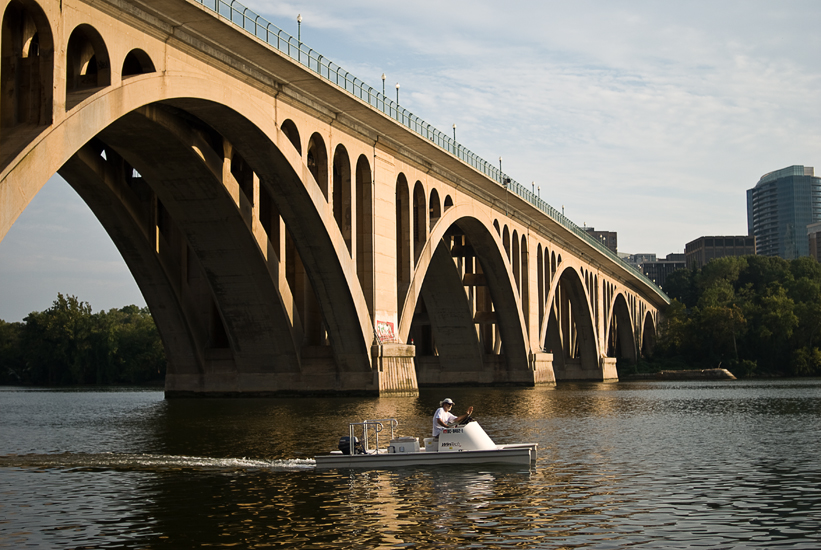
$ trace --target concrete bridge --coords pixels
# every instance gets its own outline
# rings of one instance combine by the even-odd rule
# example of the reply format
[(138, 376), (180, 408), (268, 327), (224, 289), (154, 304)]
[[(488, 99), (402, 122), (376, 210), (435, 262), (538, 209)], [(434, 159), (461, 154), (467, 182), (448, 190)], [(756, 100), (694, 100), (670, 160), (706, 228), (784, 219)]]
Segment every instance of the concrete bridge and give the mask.
[(166, 395), (415, 394), (422, 385), (538, 385), (564, 380), (614, 380), (617, 358), (633, 361), (651, 350), (665, 294), (562, 215), (487, 162), (238, 3), (220, 0), (0, 0), (3, 14), (0, 119), (0, 240), (46, 181), (58, 171), (91, 208), (123, 256), (157, 323), (168, 356)]

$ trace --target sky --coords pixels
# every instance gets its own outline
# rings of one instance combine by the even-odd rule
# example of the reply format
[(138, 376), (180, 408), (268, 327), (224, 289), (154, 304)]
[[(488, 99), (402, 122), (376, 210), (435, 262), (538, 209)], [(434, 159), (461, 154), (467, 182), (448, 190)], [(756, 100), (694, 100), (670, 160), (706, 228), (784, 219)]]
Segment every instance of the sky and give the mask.
[[(297, 15), (302, 15), (301, 41), (378, 90), (384, 72), (389, 96), (395, 98), (395, 83), (400, 83), (400, 105), (448, 134), (455, 123), (458, 142), (495, 165), (502, 156), (504, 172), (520, 183), (537, 185), (541, 197), (576, 223), (618, 233), (618, 252), (666, 254), (683, 251), (686, 243), (704, 235), (746, 235), (746, 192), (766, 173), (795, 164), (821, 167), (821, 1), (578, 1), (470, 0), (394, 2), (363, 0), (319, 0), (303, 1), (245, 0), (245, 4), (287, 32), (297, 35)], [(59, 293), (75, 295), (97, 310), (145, 303), (129, 272), (101, 226), (71, 188), (56, 176), (39, 192), (0, 244), (0, 319), (17, 322), (30, 312), (47, 309)]]

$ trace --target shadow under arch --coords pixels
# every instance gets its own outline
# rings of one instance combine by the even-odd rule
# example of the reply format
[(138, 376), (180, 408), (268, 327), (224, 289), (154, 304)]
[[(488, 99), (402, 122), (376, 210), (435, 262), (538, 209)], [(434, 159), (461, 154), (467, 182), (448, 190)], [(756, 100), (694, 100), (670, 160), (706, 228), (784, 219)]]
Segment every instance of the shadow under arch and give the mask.
[(544, 342), (544, 349), (553, 354), (553, 367), (556, 380), (603, 380), (603, 374), (593, 314), (581, 275), (572, 267), (560, 264), (546, 301), (546, 310), (550, 313), (544, 317), (547, 322), (540, 330), (540, 342)]
[(607, 356), (626, 359), (631, 363), (635, 363), (637, 359), (637, 343), (633, 325), (627, 302), (623, 293), (619, 292), (612, 300), (612, 304), (610, 316), (606, 325)]
[[(511, 268), (500, 239), (493, 229), (493, 219), (479, 217), (475, 209), (469, 206), (454, 206), (443, 213), (421, 253), (404, 301), (398, 331), (399, 341), (408, 341), (415, 310), (430, 270), (444, 265), (444, 253), (440, 248), (448, 232), (455, 232), (465, 236), (481, 266), (484, 281), (492, 298), (495, 311), (495, 322), (501, 337), (503, 358), (507, 369), (507, 376), (515, 378), (516, 374), (529, 371), (529, 352), (522, 311)], [(430, 294), (424, 303), (447, 298), (440, 295), (455, 287), (451, 283), (439, 288), (430, 284)], [(475, 335), (473, 319), (468, 309), (468, 321), (461, 321), (462, 330), (470, 329)], [(453, 267), (439, 268), (458, 277), (451, 253), (447, 252), (447, 260)], [(465, 297), (465, 291), (460, 278), (459, 293)], [(465, 336), (460, 342), (469, 342)], [(441, 338), (436, 338), (439, 347)], [(477, 356), (471, 351), (471, 357)]]

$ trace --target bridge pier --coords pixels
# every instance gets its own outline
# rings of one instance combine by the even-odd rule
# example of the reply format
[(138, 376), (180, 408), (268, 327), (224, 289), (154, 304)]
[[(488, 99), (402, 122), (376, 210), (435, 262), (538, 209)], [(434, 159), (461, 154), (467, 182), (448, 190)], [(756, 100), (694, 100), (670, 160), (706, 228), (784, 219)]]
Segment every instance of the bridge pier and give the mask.
[(380, 396), (407, 397), (414, 397), (419, 395), (414, 359), (416, 349), (414, 345), (396, 344), (379, 344), (372, 346), (372, 355), (374, 367), (375, 385), (378, 389)]

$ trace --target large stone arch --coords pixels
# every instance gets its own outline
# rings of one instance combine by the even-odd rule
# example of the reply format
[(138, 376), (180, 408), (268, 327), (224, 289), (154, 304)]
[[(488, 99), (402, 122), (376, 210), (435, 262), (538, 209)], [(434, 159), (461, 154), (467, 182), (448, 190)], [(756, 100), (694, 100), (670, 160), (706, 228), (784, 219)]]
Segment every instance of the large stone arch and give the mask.
[(606, 326), (607, 356), (626, 359), (632, 363), (636, 363), (637, 341), (627, 301), (623, 293), (619, 292), (612, 299), (609, 309), (610, 313)]
[[(455, 231), (466, 236), (475, 255), (481, 265), (483, 282), (489, 290), (495, 309), (495, 323), (501, 337), (503, 356), (507, 371), (501, 379), (489, 380), (492, 376), (486, 372), (485, 379), (489, 382), (525, 383), (529, 365), (529, 350), (523, 314), (511, 267), (501, 240), (493, 229), (493, 220), (478, 212), (469, 205), (457, 205), (444, 212), (422, 251), (404, 300), (398, 331), (399, 339), (404, 342), (408, 340), (416, 306), (423, 292), (425, 280), (432, 266), (436, 267), (440, 258), (439, 246), (447, 234)], [(436, 292), (446, 292), (445, 288), (438, 289), (431, 285), (431, 294), (425, 303), (436, 299)], [(459, 291), (464, 297), (464, 288), (460, 285)], [(471, 330), (476, 330), (471, 319)], [(452, 257), (449, 262), (453, 264)]]
[(594, 319), (595, 317), (586, 290), (582, 274), (570, 265), (560, 263), (547, 298), (546, 306), (549, 313), (545, 317), (547, 323), (540, 329), (540, 341), (548, 352), (553, 354), (553, 367), (556, 380), (582, 380), (586, 379), (603, 380), (604, 375)]
[[(123, 81), (122, 85), (103, 89), (79, 106), (74, 114), (42, 132), (11, 162), (7, 163), (0, 174), (0, 205), (7, 214), (0, 221), (0, 238), (5, 235), (12, 224), (49, 177), (64, 165), (68, 174), (71, 166), (67, 162), (87, 143), (110, 126), (109, 132), (100, 136), (113, 148), (127, 125), (125, 118), (139, 126), (136, 110), (148, 104), (164, 102), (199, 118), (220, 133), (238, 149), (275, 200), (283, 218), (290, 228), (300, 253), (309, 268), (309, 275), (322, 301), (337, 370), (362, 372), (361, 380), (351, 376), (344, 382), (358, 389), (374, 385), (370, 369), (371, 324), (366, 305), (352, 265), (344, 265), (347, 248), (321, 191), (288, 139), (247, 97), (238, 92), (226, 94), (204, 78), (188, 75), (157, 74)], [(331, 372), (329, 376), (338, 385), (324, 388), (330, 391), (346, 389), (339, 386), (339, 376)], [(249, 379), (254, 391), (265, 389)], [(146, 156), (128, 152), (135, 161)], [(258, 127), (249, 120), (260, 120), (265, 127)], [(151, 175), (151, 166), (145, 165), (145, 176)], [(178, 334), (187, 330), (183, 328), (166, 332)], [(76, 171), (88, 174), (94, 170), (81, 168)], [(190, 373), (194, 367), (189, 366), (184, 371)], [(119, 143), (124, 152), (129, 147)], [(208, 148), (201, 145), (200, 154)]]

